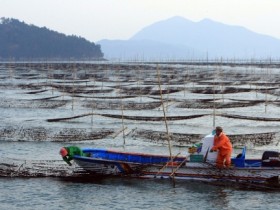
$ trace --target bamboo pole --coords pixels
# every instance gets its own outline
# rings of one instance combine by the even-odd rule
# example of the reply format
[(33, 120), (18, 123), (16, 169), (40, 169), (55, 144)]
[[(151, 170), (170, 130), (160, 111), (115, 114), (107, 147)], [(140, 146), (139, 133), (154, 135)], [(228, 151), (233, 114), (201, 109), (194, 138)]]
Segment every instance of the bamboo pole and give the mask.
[(75, 63), (73, 63), (73, 68), (72, 75), (73, 73), (72, 78), (72, 112), (74, 109), (74, 99), (75, 101), (74, 97), (75, 91), (75, 87), (74, 83), (76, 76), (75, 67)]
[(47, 81), (45, 81), (45, 85), (44, 86), (45, 90), (47, 90), (48, 80), (48, 67), (47, 60), (44, 64), (44, 66), (45, 78), (43, 78)]
[(138, 67), (137, 70), (138, 74), (136, 75), (138, 75), (137, 80), (137, 87), (139, 90), (139, 94), (138, 92), (140, 99), (140, 104), (142, 101), (142, 96), (141, 83), (142, 83), (141, 80), (142, 72), (140, 67)]
[(186, 157), (176, 168), (169, 176), (172, 177), (174, 177), (175, 174), (179, 169), (180, 168), (184, 165), (182, 164), (185, 164), (190, 156), (189, 154), (187, 157), (186, 155)]
[(169, 102), (170, 88), (170, 78), (168, 74), (167, 79), (168, 79), (167, 92), (167, 99), (166, 104), (167, 102), (166, 107), (166, 112), (168, 112), (168, 110), (169, 104), (168, 106)]
[(53, 77), (54, 72), (53, 74), (53, 69), (51, 68), (53, 68), (51, 64), (50, 63), (50, 68), (49, 66), (50, 70), (51, 83), (51, 87), (52, 95), (54, 94), (53, 83), (54, 75)]
[(123, 128), (117, 132), (116, 133), (116, 134), (111, 137), (114, 139), (122, 132), (125, 132), (123, 131), (127, 129), (127, 127), (126, 127), (124, 128)]
[[(123, 140), (123, 146), (125, 146), (126, 142), (125, 136), (125, 132), (124, 119), (124, 113), (123, 108), (124, 110), (123, 105), (123, 98), (121, 92), (120, 94), (121, 102), (121, 106), (122, 120), (122, 126)], [(121, 73), (120, 69), (118, 69), (119, 71), (119, 75), (120, 77)], [(120, 81), (121, 81), (119, 78), (119, 87), (121, 86)]]
[(268, 66), (267, 68), (267, 72), (266, 75), (267, 73), (266, 79), (267, 77), (266, 82), (265, 98), (265, 113), (267, 113), (268, 99), (268, 85), (269, 73)]
[[(92, 68), (91, 69), (89, 65), (89, 74), (90, 72), (89, 76), (90, 74), (89, 78), (89, 82), (91, 85), (92, 81), (93, 80), (94, 80), (92, 76), (93, 74), (94, 76), (94, 72)], [(90, 105), (92, 105), (91, 108), (92, 115), (91, 116), (91, 123), (93, 126), (93, 118), (94, 106), (94, 102), (95, 101), (91, 100), (92, 104)]]
[(219, 70), (220, 77), (219, 77), (221, 81), (220, 85), (221, 83), (221, 86), (222, 100), (224, 104), (224, 88), (225, 90), (224, 86), (225, 78), (224, 80), (223, 68), (222, 70), (223, 67), (221, 63)]
[(216, 87), (215, 80), (215, 72), (214, 70), (214, 74), (213, 81), (214, 79), (213, 84), (213, 128), (215, 128), (215, 124), (216, 124), (215, 120), (216, 116), (216, 112), (215, 99), (215, 85)]
[(66, 75), (64, 73), (63, 80), (63, 85), (62, 94), (62, 98), (64, 101), (65, 89), (65, 77)]
[(13, 64), (10, 62), (8, 65), (9, 75), (9, 79), (12, 80), (14, 76), (13, 69)]
[[(125, 139), (126, 141), (125, 136), (125, 128), (124, 123), (124, 119), (123, 115), (124, 117), (123, 106), (123, 102), (122, 102), (121, 102), (122, 116), (122, 123), (123, 131), (122, 129), (123, 133), (123, 142), (124, 146), (126, 143)], [(120, 100), (122, 101), (122, 99)]]
[(184, 82), (184, 98), (186, 95), (186, 77), (185, 75)]
[[(157, 64), (157, 69), (158, 83), (160, 94), (161, 101), (164, 117), (165, 125), (167, 133), (168, 142), (170, 157), (170, 161), (173, 162), (172, 152), (171, 148), (171, 144), (169, 131), (166, 117), (165, 109), (163, 101), (162, 92), (161, 86), (160, 75), (159, 67)], [(173, 173), (173, 168), (172, 171)]]
[[(156, 174), (154, 177), (156, 178), (159, 174), (163, 172), (164, 169), (168, 166), (169, 166), (170, 162), (167, 162)], [(176, 159), (180, 154), (180, 151), (179, 153), (172, 159)], [(172, 172), (173, 174), (173, 169)]]

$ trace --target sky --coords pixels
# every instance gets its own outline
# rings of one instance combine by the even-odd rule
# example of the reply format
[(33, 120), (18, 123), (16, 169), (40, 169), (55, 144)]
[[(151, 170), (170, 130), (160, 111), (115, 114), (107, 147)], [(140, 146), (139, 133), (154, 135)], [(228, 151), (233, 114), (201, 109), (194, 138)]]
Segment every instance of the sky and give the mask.
[(83, 37), (90, 41), (95, 42), (105, 39), (115, 40), (114, 39), (124, 40), (128, 39), (145, 27), (159, 21), (167, 19), (176, 16), (180, 16), (192, 21), (197, 22), (206, 18), (225, 24), (242, 26), (255, 32), (272, 36), (280, 39), (280, 0), (0, 0), (0, 17), (13, 18), (18, 19), (28, 24), (32, 24), (41, 27), (46, 27), (52, 30), (69, 35), (75, 35)]

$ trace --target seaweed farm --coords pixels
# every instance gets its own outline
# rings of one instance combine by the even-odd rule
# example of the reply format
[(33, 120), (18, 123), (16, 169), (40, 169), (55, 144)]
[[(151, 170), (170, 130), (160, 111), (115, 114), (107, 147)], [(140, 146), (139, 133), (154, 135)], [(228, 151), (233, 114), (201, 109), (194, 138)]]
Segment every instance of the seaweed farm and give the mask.
[(168, 138), (173, 146), (174, 153), (185, 151), (187, 147), (200, 141), (202, 137), (210, 133), (215, 126), (222, 126), (236, 148), (246, 145), (251, 150), (251, 155), (260, 154), (262, 150), (270, 149), (279, 150), (280, 100), (280, 79), (279, 64), (263, 63), (196, 63), (188, 62), (152, 63), (132, 62), (124, 63), (100, 62), (90, 63), (68, 62), (25, 62), (21, 63), (0, 63), (0, 105), (1, 115), (0, 136), (2, 147), (2, 176), (30, 176), (34, 175), (43, 176), (62, 176), (72, 174), (61, 160), (58, 152), (60, 147), (73, 144), (83, 147), (92, 147), (115, 148), (133, 151), (148, 151), (152, 153), (167, 153)]

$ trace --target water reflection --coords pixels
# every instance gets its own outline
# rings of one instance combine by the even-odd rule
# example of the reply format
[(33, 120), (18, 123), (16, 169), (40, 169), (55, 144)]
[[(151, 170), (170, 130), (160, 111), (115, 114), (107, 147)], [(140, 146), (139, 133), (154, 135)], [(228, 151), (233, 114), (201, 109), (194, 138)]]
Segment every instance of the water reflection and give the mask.
[(224, 186), (211, 184), (198, 181), (186, 181), (180, 180), (175, 182), (175, 187), (171, 180), (152, 179), (152, 180), (143, 179), (125, 178), (87, 179), (88, 180), (78, 179), (44, 178), (20, 179), (0, 178), (0, 184), (1, 188), (0, 195), (0, 206), (6, 209), (14, 209), (15, 206), (21, 206), (25, 209), (43, 208), (56, 209), (63, 207), (63, 209), (72, 209), (76, 208), (89, 209), (141, 209), (145, 208), (150, 209), (238, 209), (247, 209), (251, 207), (262, 209), (277, 209), (278, 202), (276, 202), (279, 197), (279, 192), (268, 192), (238, 190)]

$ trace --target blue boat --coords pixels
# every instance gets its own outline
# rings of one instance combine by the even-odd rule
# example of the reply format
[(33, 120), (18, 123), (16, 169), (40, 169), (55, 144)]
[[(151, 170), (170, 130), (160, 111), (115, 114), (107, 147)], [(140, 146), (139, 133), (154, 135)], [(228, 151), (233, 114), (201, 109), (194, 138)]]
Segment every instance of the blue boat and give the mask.
[(178, 156), (173, 158), (163, 155), (157, 155), (142, 153), (123, 152), (103, 149), (92, 149), (86, 148), (82, 150), (85, 156), (75, 155), (74, 158), (75, 163), (84, 170), (88, 172), (93, 176), (122, 176), (145, 178), (163, 178), (186, 179), (191, 179), (208, 181), (219, 180), (225, 180), (237, 182), (257, 182), (261, 183), (272, 182), (279, 184), (280, 174), (280, 155), (278, 152), (270, 151), (265, 151), (261, 159), (246, 159), (246, 148), (243, 149), (242, 153), (236, 157), (232, 158), (232, 167), (223, 169), (217, 168), (214, 162), (208, 161), (206, 155), (199, 158), (199, 154), (192, 154), (185, 156)]

